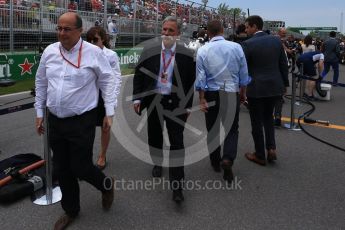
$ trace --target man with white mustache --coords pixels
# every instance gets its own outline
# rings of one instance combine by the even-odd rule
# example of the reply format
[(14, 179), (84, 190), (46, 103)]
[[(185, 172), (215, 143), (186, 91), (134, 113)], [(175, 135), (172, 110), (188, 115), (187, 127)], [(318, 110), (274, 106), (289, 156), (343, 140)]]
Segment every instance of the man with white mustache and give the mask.
[(182, 192), (184, 176), (184, 160), (185, 154), (183, 138), (185, 123), (189, 115), (188, 109), (192, 107), (195, 76), (195, 64), (193, 60), (193, 53), (188, 49), (176, 42), (181, 30), (181, 25), (175, 17), (168, 16), (163, 22), (161, 42), (153, 41), (149, 44), (145, 46), (135, 71), (133, 82), (133, 90), (134, 110), (137, 114), (141, 115), (142, 110), (147, 109), (147, 132), (150, 155), (154, 165), (152, 172), (153, 177), (162, 177), (163, 149), (163, 126), (165, 121), (170, 143), (169, 160), (169, 176), (171, 188), (173, 192), (173, 200), (177, 203), (183, 202), (184, 198)]

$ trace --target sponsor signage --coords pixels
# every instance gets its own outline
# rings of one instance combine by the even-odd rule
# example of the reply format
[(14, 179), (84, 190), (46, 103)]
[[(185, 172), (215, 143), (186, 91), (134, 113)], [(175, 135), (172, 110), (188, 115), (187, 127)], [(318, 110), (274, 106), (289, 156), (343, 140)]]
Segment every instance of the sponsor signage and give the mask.
[(291, 27), (292, 29), (301, 30), (316, 31), (337, 31), (337, 27)]
[[(0, 54), (0, 80), (3, 79), (8, 78), (12, 79), (16, 81), (25, 80), (25, 79), (34, 78), (39, 64), (39, 56), (33, 52), (29, 52), (25, 53), (5, 54)], [(138, 61), (143, 48), (136, 48), (129, 49), (131, 48), (123, 48), (115, 49), (119, 57), (120, 64), (120, 68), (133, 68)]]

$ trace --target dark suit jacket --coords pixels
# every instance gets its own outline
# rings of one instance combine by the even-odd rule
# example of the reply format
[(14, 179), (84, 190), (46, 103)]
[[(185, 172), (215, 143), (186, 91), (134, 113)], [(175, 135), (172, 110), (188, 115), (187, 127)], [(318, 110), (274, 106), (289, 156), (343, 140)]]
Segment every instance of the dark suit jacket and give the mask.
[(251, 83), (247, 85), (247, 97), (251, 97), (256, 98), (278, 96), (284, 94), (285, 88), (289, 86), (288, 75), (288, 65), (284, 49), (279, 38), (265, 33), (266, 32), (258, 32), (251, 38), (242, 42), (242, 46), (246, 57), (249, 75), (252, 79)]
[[(160, 61), (162, 41), (159, 39), (146, 45), (145, 46), (138, 63), (135, 69), (135, 73), (133, 81), (133, 100), (141, 100), (141, 110), (147, 107), (149, 107), (156, 94), (154, 92), (156, 88), (158, 75), (160, 68)], [(176, 49), (175, 60), (172, 83), (173, 84), (172, 93), (173, 103), (180, 108), (190, 108), (192, 105), (194, 93), (195, 69), (195, 63), (193, 60), (193, 53), (188, 49), (181, 45), (177, 44)]]
[(338, 41), (334, 38), (329, 38), (323, 43), (322, 47), (322, 51), (324, 54), (324, 61), (327, 62), (338, 62), (339, 60), (340, 50), (340, 46)]

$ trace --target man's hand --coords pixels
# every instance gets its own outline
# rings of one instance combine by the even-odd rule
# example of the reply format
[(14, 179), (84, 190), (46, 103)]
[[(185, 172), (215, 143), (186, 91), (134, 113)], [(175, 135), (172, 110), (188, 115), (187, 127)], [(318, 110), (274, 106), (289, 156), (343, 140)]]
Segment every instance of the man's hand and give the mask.
[(141, 109), (140, 111), (141, 107), (140, 109), (141, 104), (140, 103), (136, 103), (132, 106), (134, 107), (134, 111), (139, 115), (141, 115)]
[(240, 103), (245, 103), (247, 101), (246, 92), (246, 87), (241, 87), (240, 90)]
[(208, 113), (208, 104), (206, 99), (204, 98), (200, 98), (200, 109), (201, 111), (206, 113), (207, 111)]
[(283, 94), (284, 95), (288, 94), (287, 93), (287, 88), (286, 86)]
[(111, 116), (105, 116), (103, 120), (103, 123), (102, 127), (103, 131), (109, 131), (112, 125), (113, 119), (113, 117)]
[(187, 120), (191, 114), (191, 110), (190, 109), (186, 109), (187, 114), (186, 112)]
[(37, 131), (38, 135), (44, 134), (45, 128), (44, 130), (43, 123), (43, 118), (38, 118), (37, 116), (35, 123), (36, 133)]

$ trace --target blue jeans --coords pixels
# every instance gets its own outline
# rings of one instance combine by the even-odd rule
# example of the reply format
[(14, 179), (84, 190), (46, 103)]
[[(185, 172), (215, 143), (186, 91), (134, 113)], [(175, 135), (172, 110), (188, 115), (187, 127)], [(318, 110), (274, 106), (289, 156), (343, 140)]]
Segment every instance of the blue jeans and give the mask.
[(333, 70), (334, 71), (333, 80), (333, 84), (337, 84), (338, 83), (339, 71), (339, 62), (324, 62), (324, 69), (322, 75), (323, 76), (324, 76), (329, 72), (331, 65)]

